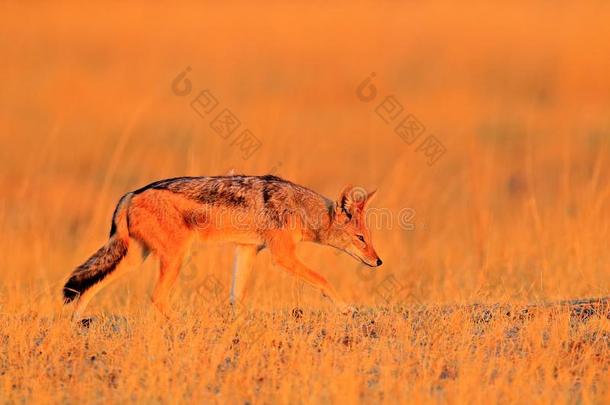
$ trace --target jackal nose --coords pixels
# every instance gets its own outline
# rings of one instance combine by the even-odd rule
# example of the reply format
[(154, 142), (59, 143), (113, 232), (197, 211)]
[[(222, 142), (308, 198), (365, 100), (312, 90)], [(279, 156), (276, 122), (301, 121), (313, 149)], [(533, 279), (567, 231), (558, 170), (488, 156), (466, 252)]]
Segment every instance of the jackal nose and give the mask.
[(376, 266), (381, 266), (383, 262), (382, 261), (379, 257), (376, 262)]

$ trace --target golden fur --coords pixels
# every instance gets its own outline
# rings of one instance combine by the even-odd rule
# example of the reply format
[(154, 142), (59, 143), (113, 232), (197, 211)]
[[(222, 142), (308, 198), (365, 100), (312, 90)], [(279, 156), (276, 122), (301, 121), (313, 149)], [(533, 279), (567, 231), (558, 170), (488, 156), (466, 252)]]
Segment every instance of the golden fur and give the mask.
[(232, 303), (243, 294), (244, 285), (256, 254), (264, 248), (269, 248), (274, 262), (292, 274), (317, 287), (344, 311), (349, 307), (339, 299), (335, 290), (326, 279), (303, 264), (295, 255), (296, 242), (307, 241), (329, 245), (346, 252), (370, 266), (379, 266), (381, 262), (372, 246), (370, 234), (365, 223), (365, 208), (374, 193), (357, 193), (355, 188), (349, 186), (344, 189), (337, 201), (333, 201), (311, 190), (275, 176), (235, 176), (183, 177), (155, 182), (122, 197), (114, 213), (110, 238), (107, 244), (73, 272), (64, 288), (65, 302), (77, 299), (75, 317), (79, 315), (96, 292), (151, 253), (160, 260), (160, 275), (152, 296), (153, 304), (166, 315), (169, 294), (179, 273), (184, 256), (194, 237), (204, 241), (215, 240), (235, 243), (237, 255), (231, 292)]

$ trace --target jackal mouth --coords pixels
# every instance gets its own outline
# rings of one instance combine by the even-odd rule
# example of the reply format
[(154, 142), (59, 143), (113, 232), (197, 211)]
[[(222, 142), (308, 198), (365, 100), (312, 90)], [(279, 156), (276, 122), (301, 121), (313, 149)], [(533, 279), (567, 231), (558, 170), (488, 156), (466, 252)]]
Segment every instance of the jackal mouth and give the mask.
[(363, 263), (369, 267), (374, 268), (381, 266), (382, 262), (383, 263), (381, 259), (377, 258), (375, 263), (373, 264), (371, 264), (366, 261), (362, 259), (360, 259), (362, 263)]
[(360, 261), (369, 267), (374, 268), (381, 266), (381, 264), (384, 262), (378, 257), (372, 261), (366, 260), (360, 257), (357, 257)]
[(381, 265), (381, 259), (377, 258), (375, 264), (372, 264), (358, 255), (347, 250), (343, 250), (343, 251), (367, 266), (373, 268), (375, 268)]

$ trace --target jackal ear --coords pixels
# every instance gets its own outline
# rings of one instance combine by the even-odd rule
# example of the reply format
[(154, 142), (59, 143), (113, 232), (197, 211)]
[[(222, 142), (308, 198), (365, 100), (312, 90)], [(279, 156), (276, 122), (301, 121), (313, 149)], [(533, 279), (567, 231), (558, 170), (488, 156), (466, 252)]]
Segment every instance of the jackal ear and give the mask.
[(345, 216), (345, 222), (349, 221), (354, 216), (364, 209), (367, 198), (367, 193), (361, 187), (353, 187), (352, 185), (348, 185), (342, 191), (336, 205), (336, 213), (337, 217)]
[(377, 191), (376, 189), (372, 191), (367, 193), (365, 202), (364, 203), (364, 207), (365, 209), (372, 200), (373, 200), (377, 193)]
[(338, 218), (340, 222), (347, 222), (351, 219), (353, 214), (352, 209), (353, 201), (351, 197), (351, 192), (353, 188), (351, 185), (347, 185), (342, 191), (335, 205), (335, 214), (336, 218)]

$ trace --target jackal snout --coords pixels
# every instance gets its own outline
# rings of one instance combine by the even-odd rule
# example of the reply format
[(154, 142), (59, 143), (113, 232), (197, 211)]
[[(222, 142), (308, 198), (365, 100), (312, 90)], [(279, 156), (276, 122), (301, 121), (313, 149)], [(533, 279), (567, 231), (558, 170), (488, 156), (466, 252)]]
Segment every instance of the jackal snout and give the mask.
[(382, 259), (380, 258), (375, 254), (372, 258), (368, 258), (358, 257), (363, 263), (370, 267), (378, 267), (382, 265), (383, 263)]

